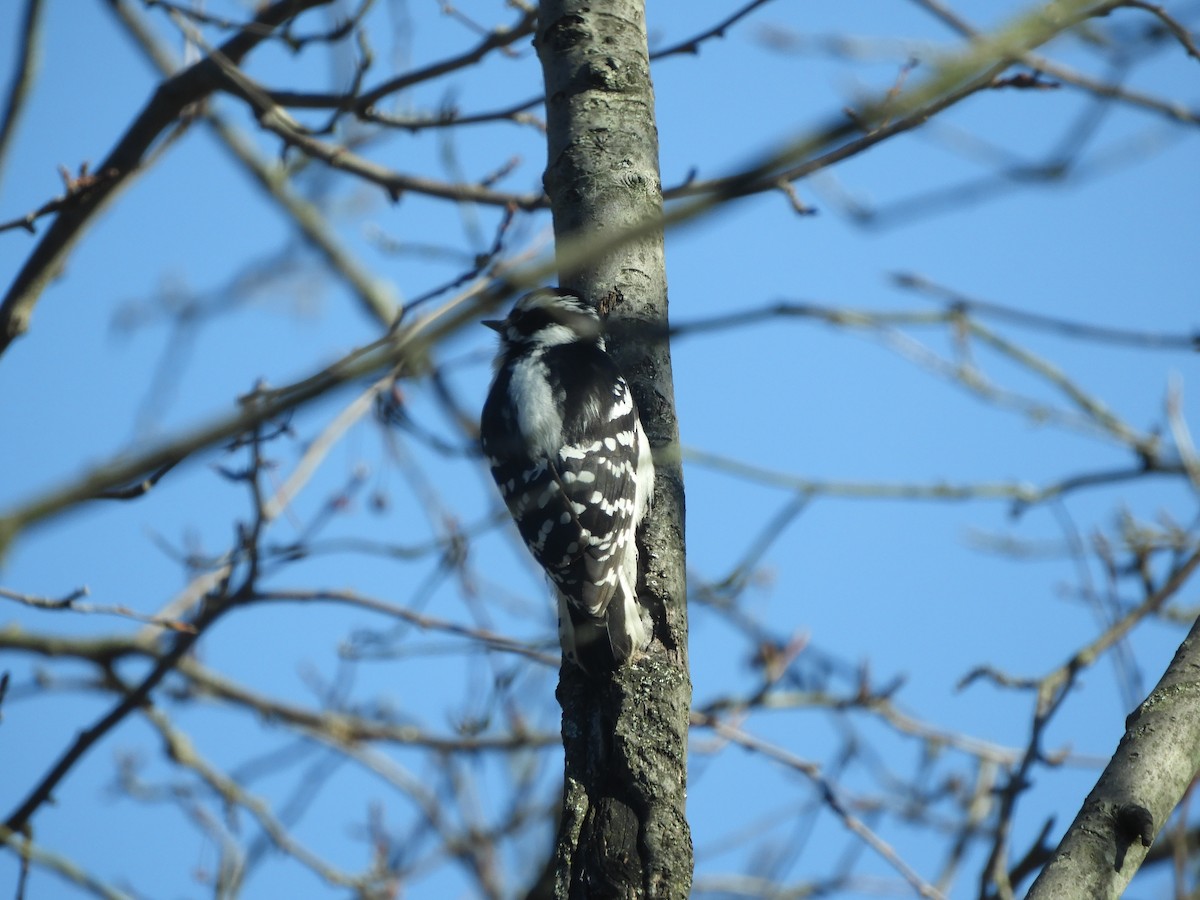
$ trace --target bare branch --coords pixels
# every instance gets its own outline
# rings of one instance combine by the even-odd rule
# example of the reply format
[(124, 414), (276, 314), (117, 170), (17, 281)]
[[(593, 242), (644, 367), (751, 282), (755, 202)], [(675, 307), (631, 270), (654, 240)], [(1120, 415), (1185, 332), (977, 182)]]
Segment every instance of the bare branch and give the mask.
[[(482, 752), (509, 753), (516, 750), (545, 748), (560, 745), (560, 737), (555, 733), (531, 729), (472, 734), (436, 733), (413, 724), (336, 710), (312, 709), (259, 693), (202, 665), (192, 656), (179, 658), (173, 671), (187, 681), (181, 695), (219, 700), (252, 713), (255, 718), (293, 728), (308, 736), (346, 742), (379, 742), (424, 749), (439, 754), (455, 753), (474, 754)], [(138, 658), (160, 666), (168, 656), (150, 641), (137, 638), (58, 638), (10, 630), (0, 632), (0, 649), (50, 657), (70, 658), (103, 666), (120, 658)], [(405, 611), (416, 623), (432, 629), (442, 627), (437, 619)], [(465, 633), (470, 630), (452, 623), (445, 623), (445, 631)], [(495, 643), (504, 650), (516, 643), (500, 636)], [(110, 681), (95, 686), (107, 691), (118, 690)], [(526, 652), (540, 663), (548, 663), (549, 659)], [(343, 602), (335, 593), (329, 598), (334, 602)]]
[(257, 595), (258, 600), (280, 602), (327, 602), (340, 603), (393, 617), (414, 625), (424, 630), (434, 630), (465, 639), (481, 647), (519, 655), (543, 665), (553, 667), (559, 665), (560, 657), (557, 652), (547, 653), (535, 650), (526, 644), (489, 630), (465, 626), (425, 614), (382, 600), (364, 596), (353, 591), (327, 589), (323, 590), (264, 591)]
[[(442, 307), (357, 350), (308, 377), (281, 389), (260, 389), (243, 398), (237, 410), (133, 456), (117, 458), (90, 471), (81, 478), (33, 500), (0, 517), (0, 558), (10, 542), (20, 531), (117, 486), (129, 484), (166, 465), (175, 464), (200, 451), (240, 435), (303, 406), (341, 386), (397, 365), (419, 369), (429, 351), (438, 341), (500, 302), (522, 282), (514, 276), (489, 294), (469, 291), (446, 303)], [(534, 268), (531, 277), (541, 274)]]
[(171, 649), (142, 681), (106, 714), (87, 729), (83, 730), (20, 804), (5, 820), (4, 827), (11, 833), (19, 832), (27, 826), (32, 816), (50, 797), (56, 787), (82, 757), (116, 725), (148, 699), (151, 692), (193, 645), (205, 628), (229, 608), (228, 599), (210, 598), (214, 601), (192, 622), (193, 630), (178, 633)]
[[(518, 40), (532, 35), (536, 24), (536, 10), (527, 8), (515, 24), (506, 28), (500, 27), (487, 33), (482, 41), (470, 50), (457, 56), (390, 80), (358, 96), (353, 103), (356, 108), (366, 110), (372, 107), (385, 97), (421, 82), (430, 80), (479, 62), (493, 50), (507, 47)], [(277, 97), (272, 98), (286, 106), (290, 104)]]
[(142, 0), (148, 10), (157, 7), (168, 11), (173, 19), (182, 18), (196, 23), (214, 26), (227, 31), (242, 31), (259, 29), (265, 39), (273, 39), (285, 43), (292, 51), (298, 51), (310, 43), (331, 43), (344, 40), (360, 23), (373, 4), (374, 0), (361, 0), (357, 9), (349, 15), (341, 17), (341, 22), (327, 31), (303, 35), (294, 35), (291, 30), (293, 21), (287, 21), (282, 29), (263, 28), (257, 22), (231, 19), (207, 13), (193, 5), (165, 0)]
[(921, 897), (944, 900), (944, 895), (912, 869), (889, 844), (872, 831), (860, 818), (849, 811), (831, 783), (825, 778), (817, 764), (797, 757), (785, 749), (750, 735), (742, 730), (715, 717), (693, 713), (692, 725), (711, 728), (722, 737), (750, 750), (761, 754), (809, 778), (817, 787), (826, 806), (841, 820), (843, 824), (896, 870)]
[(1185, 474), (1182, 466), (1166, 465), (1149, 469), (1141, 466), (1073, 475), (1041, 487), (1025, 482), (1001, 482), (948, 483), (838, 481), (805, 478), (686, 446), (681, 451), (684, 461), (704, 465), (735, 476), (788, 489), (809, 497), (831, 497), (847, 499), (879, 499), (943, 501), (996, 500), (1012, 501), (1022, 507), (1037, 505), (1080, 489), (1137, 480), (1152, 474), (1176, 476)]
[(331, 866), (289, 834), (262, 798), (252, 795), (234, 780), (219, 771), (201, 756), (188, 737), (172, 725), (164, 714), (151, 705), (142, 709), (142, 716), (157, 730), (165, 745), (166, 755), (171, 761), (196, 773), (229, 807), (245, 809), (263, 830), (275, 848), (296, 859), (327, 883), (334, 886), (354, 888), (363, 893), (371, 880), (371, 873), (356, 876)]
[(112, 169), (95, 173), (88, 172), (89, 165), (85, 162), (80, 165), (78, 175), (73, 175), (63, 166), (58, 167), (64, 183), (64, 192), (23, 216), (0, 223), (0, 232), (21, 228), (32, 234), (36, 232), (35, 222), (42, 217), (73, 208), (85, 199), (88, 194), (101, 187), (108, 181), (116, 178), (118, 173)]
[[(365, 310), (381, 324), (389, 327), (398, 317), (398, 305), (388, 285), (373, 276), (338, 238), (318, 210), (297, 192), (284, 176), (282, 166), (264, 160), (248, 138), (208, 103), (199, 107), (199, 113), (261, 188), (292, 220), (298, 230), (337, 275), (346, 282)], [(121, 3), (113, 7), (115, 13), (137, 43), (165, 75), (176, 72), (177, 64), (143, 20), (127, 4)]]
[(452, 108), (439, 111), (436, 115), (412, 116), (381, 112), (373, 107), (360, 113), (361, 120), (388, 127), (402, 129), (414, 132), (425, 129), (454, 127), (468, 125), (486, 124), (507, 121), (517, 125), (530, 126), (541, 132), (545, 133), (545, 122), (528, 111), (541, 105), (544, 98), (538, 96), (493, 111), (465, 115)]
[(677, 43), (656, 50), (650, 53), (649, 58), (653, 61), (679, 54), (697, 55), (703, 43), (714, 38), (724, 38), (727, 30), (759, 8), (767, 4), (771, 0), (751, 0), (723, 19), (706, 29)]
[[(138, 172), (146, 155), (160, 136), (178, 120), (183, 110), (214, 91), (221, 82), (220, 67), (210, 58), (201, 61), (162, 83), (159, 88), (97, 170), (103, 174), (103, 180), (62, 208), (19, 272), (0, 303), (0, 354), (27, 329), (34, 308), (43, 290), (58, 273), (74, 245), (107, 201)], [(278, 0), (262, 9), (254, 20), (255, 28), (248, 28), (229, 39), (220, 49), (222, 57), (236, 64), (262, 41), (265, 32), (306, 10), (330, 2), (326, 0)]]
[(3, 114), (0, 118), (0, 179), (2, 179), (6, 158), (27, 100), (31, 92), (36, 72), (37, 50), (41, 28), (42, 0), (26, 0), (24, 15), (15, 33), (20, 41), (14, 57), (14, 68), (8, 93), (3, 106)]
[(1161, 5), (1148, 2), (1144, 0), (1123, 0), (1122, 6), (1138, 9), (1148, 12), (1158, 18), (1163, 25), (1187, 51), (1188, 56), (1200, 62), (1200, 50), (1197, 46), (1190, 32), (1178, 21), (1166, 12), (1165, 8)]
[(1136, 329), (1110, 327), (1084, 322), (1073, 321), (970, 297), (918, 274), (899, 272), (892, 276), (893, 282), (898, 286), (943, 302), (951, 309), (1011, 322), (1018, 325), (1083, 340), (1148, 349), (1200, 351), (1200, 332), (1191, 335), (1141, 331)]
[(24, 834), (0, 825), (0, 842), (11, 848), (22, 860), (25, 864), (32, 863), (49, 870), (70, 882), (105, 900), (133, 900), (129, 895), (101, 881), (68, 858), (45, 849), (35, 844)]
[[(1030, 900), (1064, 896), (1067, 891), (1096, 898), (1116, 898), (1121, 894), (1145, 858), (1148, 849), (1195, 778), (1199, 765), (1195, 748), (1200, 745), (1195, 692), (1195, 672), (1200, 663), (1200, 619), (1183, 642), (1154, 690), (1126, 722), (1126, 731), (1110, 763), (1091, 792), (1052, 858), (1028, 892)], [(1153, 767), (1145, 764), (1147, 759), (1155, 761)]]
[(1177, 375), (1172, 377), (1168, 389), (1166, 408), (1168, 424), (1183, 467), (1186, 472), (1194, 490), (1200, 492), (1200, 460), (1187, 423), (1182, 413), (1182, 381)]
[(136, 621), (157, 625), (176, 631), (190, 633), (194, 632), (194, 626), (184, 621), (143, 614), (124, 606), (103, 605), (78, 602), (80, 598), (88, 596), (90, 590), (85, 586), (75, 590), (61, 598), (51, 598), (19, 592), (0, 587), (0, 597), (8, 599), (29, 607), (49, 611), (70, 611), (82, 614), (102, 614), (118, 616)]

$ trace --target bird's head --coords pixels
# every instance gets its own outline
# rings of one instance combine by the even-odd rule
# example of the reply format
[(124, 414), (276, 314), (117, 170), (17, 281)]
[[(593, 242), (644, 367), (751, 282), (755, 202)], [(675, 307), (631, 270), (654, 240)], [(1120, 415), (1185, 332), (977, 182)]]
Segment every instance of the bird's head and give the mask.
[(501, 320), (485, 320), (483, 324), (500, 334), (502, 351), (517, 351), (527, 348), (547, 347), (576, 342), (597, 342), (603, 348), (602, 327), (597, 309), (577, 292), (570, 289), (552, 287), (537, 289), (522, 296), (514, 305), (507, 317)]

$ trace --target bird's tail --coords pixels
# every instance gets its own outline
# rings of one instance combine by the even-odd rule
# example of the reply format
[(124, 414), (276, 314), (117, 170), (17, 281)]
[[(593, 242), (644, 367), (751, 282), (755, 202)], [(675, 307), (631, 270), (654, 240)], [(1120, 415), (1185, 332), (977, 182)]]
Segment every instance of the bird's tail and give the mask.
[(611, 671), (634, 662), (649, 643), (650, 636), (643, 621), (643, 612), (637, 600), (636, 591), (630, 586), (624, 570), (620, 573), (620, 584), (601, 616), (593, 616), (569, 602), (559, 593), (559, 632), (564, 658), (592, 674)]

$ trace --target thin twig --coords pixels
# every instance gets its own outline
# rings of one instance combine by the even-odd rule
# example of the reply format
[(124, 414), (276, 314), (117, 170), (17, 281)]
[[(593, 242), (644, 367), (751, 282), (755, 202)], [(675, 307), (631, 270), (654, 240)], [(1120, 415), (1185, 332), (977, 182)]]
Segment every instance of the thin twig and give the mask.
[(96, 614), (113, 615), (167, 628), (174, 631), (190, 633), (194, 632), (194, 626), (184, 621), (140, 613), (125, 606), (82, 603), (78, 602), (80, 598), (88, 596), (89, 591), (86, 586), (77, 589), (62, 598), (52, 598), (15, 591), (0, 586), (0, 597), (8, 599), (32, 608), (48, 611), (70, 611), (82, 614)]
[(172, 725), (164, 714), (152, 706), (142, 709), (142, 715), (158, 732), (165, 744), (167, 757), (173, 762), (194, 772), (220, 797), (227, 808), (240, 808), (246, 810), (279, 851), (295, 859), (331, 886), (362, 889), (368, 880), (367, 876), (354, 876), (327, 863), (292, 836), (272, 812), (266, 801), (249, 793), (233, 779), (216, 769), (202, 757), (187, 736)]
[(9, 90), (0, 119), (0, 181), (2, 181), (6, 159), (19, 121), (31, 92), (36, 75), (37, 51), (41, 27), (41, 16), (44, 0), (27, 0), (20, 25), (16, 33), (19, 43), (14, 59), (14, 67)]
[(916, 273), (899, 272), (892, 275), (893, 284), (933, 298), (946, 304), (948, 308), (1011, 322), (1015, 324), (1080, 340), (1149, 349), (1200, 351), (1200, 331), (1192, 334), (1176, 334), (1165, 332), (1150, 332), (1132, 328), (1119, 328), (1060, 318), (970, 297)]
[(831, 783), (825, 778), (817, 764), (797, 757), (781, 747), (750, 735), (716, 717), (692, 713), (692, 725), (710, 728), (722, 737), (747, 749), (761, 754), (805, 775), (817, 786), (827, 807), (855, 834), (898, 872), (921, 897), (944, 900), (944, 895), (913, 870), (890, 845), (872, 831), (861, 819), (850, 812), (840, 800)]
[(24, 834), (0, 825), (0, 843), (7, 845), (22, 861), (22, 866), (32, 863), (44, 868), (106, 900), (132, 900), (131, 896), (103, 882), (66, 857), (45, 849), (34, 843)]
[(650, 53), (650, 60), (655, 61), (679, 54), (694, 55), (698, 54), (703, 43), (714, 38), (724, 38), (727, 30), (742, 19), (770, 1), (771, 0), (752, 0), (723, 19), (704, 30), (677, 43), (656, 50)]
[(261, 513), (266, 522), (272, 521), (289, 505), (315, 472), (328, 453), (353, 425), (373, 408), (379, 394), (390, 386), (392, 379), (390, 375), (375, 382), (341, 411), (308, 447), (288, 478), (265, 504)]
[(682, 459), (739, 477), (784, 488), (812, 497), (832, 497), (846, 499), (879, 499), (944, 501), (957, 502), (975, 500), (1009, 500), (1025, 506), (1033, 506), (1080, 489), (1126, 482), (1153, 475), (1176, 476), (1184, 473), (1182, 466), (1163, 465), (1148, 469), (1143, 466), (1098, 471), (1072, 476), (1041, 486), (1025, 482), (1008, 481), (952, 483), (842, 481), (806, 478), (691, 447), (681, 449)]
[(1146, 11), (1157, 17), (1165, 27), (1185, 49), (1189, 57), (1200, 61), (1200, 51), (1188, 29), (1167, 13), (1163, 5), (1146, 2), (1142, 0), (1123, 0), (1121, 5)]

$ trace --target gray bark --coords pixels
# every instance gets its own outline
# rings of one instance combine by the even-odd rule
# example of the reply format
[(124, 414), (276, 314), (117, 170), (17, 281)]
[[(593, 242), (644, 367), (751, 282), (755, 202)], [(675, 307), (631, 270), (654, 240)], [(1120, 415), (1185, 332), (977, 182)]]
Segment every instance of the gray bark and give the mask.
[[(677, 453), (658, 456), (654, 506), (642, 531), (640, 598), (654, 619), (654, 641), (638, 663), (607, 676), (591, 677), (565, 665), (559, 685), (566, 763), (563, 813), (558, 836), (556, 897), (688, 897), (693, 863), (690, 832), (685, 815), (686, 757), (691, 690), (687, 666), (683, 486)], [(656, 127), (643, 4), (629, 0), (593, 4), (576, 0), (543, 0), (536, 41), (545, 79), (549, 160), (544, 181), (552, 207), (560, 264), (591, 241), (662, 215)], [(651, 445), (656, 448), (676, 448), (678, 439), (669, 348), (666, 341), (667, 293), (661, 228), (560, 274), (562, 283), (598, 300), (609, 318), (610, 349), (630, 381)]]
[(1119, 897), (1143, 862), (1153, 840), (1200, 770), (1200, 619), (1186, 637), (1156, 688), (1126, 722), (1126, 731), (1114, 755), (1052, 857), (1030, 889), (1026, 900), (1101, 900)]

